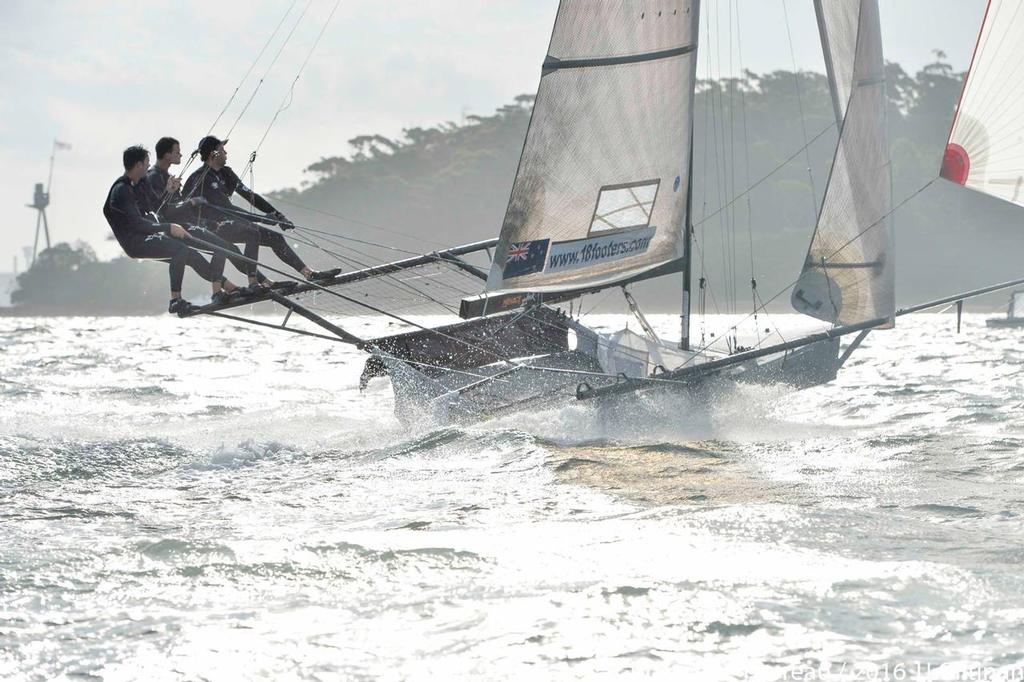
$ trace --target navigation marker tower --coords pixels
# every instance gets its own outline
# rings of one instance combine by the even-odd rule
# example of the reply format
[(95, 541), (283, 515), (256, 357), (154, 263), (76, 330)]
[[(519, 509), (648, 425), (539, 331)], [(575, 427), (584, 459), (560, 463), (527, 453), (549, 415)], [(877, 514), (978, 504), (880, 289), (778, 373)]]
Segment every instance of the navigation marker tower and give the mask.
[(41, 183), (35, 183), (32, 203), (26, 205), (38, 212), (31, 258), (28, 264), (29, 269), (34, 264), (38, 251), (38, 247), (41, 225), (44, 233), (46, 248), (50, 249), (51, 243), (48, 222), (45, 210), (50, 202), (50, 190), (52, 182), (54, 163), (57, 150), (71, 150), (70, 144), (54, 139), (53, 146), (51, 153), (48, 178), (45, 186)]

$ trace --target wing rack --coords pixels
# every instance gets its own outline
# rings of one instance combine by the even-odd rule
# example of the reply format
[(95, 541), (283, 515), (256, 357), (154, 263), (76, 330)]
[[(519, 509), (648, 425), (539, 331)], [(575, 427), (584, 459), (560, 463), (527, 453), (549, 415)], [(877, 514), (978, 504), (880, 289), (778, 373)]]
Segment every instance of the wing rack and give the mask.
[[(464, 257), (485, 252), (489, 256), (498, 239), (491, 239), (369, 267), (345, 273), (336, 270), (331, 278), (314, 283), (298, 282), (281, 282), (262, 293), (238, 298), (221, 304), (212, 304), (196, 308), (182, 317), (206, 315), (359, 345), (363, 340), (326, 319), (320, 312), (342, 315), (383, 313), (388, 314), (399, 310), (457, 315), (459, 298), (478, 290), (487, 276), (483, 269), (467, 261)], [(269, 301), (284, 307), (287, 312), (280, 325), (231, 314), (227, 311)], [(329, 334), (320, 334), (287, 326), (293, 313), (324, 329)]]

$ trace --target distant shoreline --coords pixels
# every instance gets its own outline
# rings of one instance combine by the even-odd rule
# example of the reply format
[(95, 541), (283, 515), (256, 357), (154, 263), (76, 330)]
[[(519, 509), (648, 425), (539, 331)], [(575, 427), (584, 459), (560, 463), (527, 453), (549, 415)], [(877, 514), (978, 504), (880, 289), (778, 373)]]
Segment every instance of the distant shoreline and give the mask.
[(152, 317), (165, 313), (161, 310), (147, 311), (122, 311), (100, 310), (91, 311), (71, 310), (60, 308), (54, 309), (20, 306), (0, 306), (0, 318), (54, 317)]

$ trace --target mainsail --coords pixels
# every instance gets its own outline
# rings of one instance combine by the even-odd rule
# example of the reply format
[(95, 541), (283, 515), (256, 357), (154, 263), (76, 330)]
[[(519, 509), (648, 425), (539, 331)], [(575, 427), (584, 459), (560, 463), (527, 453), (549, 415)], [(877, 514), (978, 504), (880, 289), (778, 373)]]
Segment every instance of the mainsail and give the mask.
[(838, 144), (816, 229), (800, 276), (790, 300), (797, 311), (832, 323), (847, 324), (892, 316), (895, 309), (893, 259), (889, 218), (891, 207), (891, 187), (885, 113), (885, 78), (877, 0), (820, 0), (816, 5), (837, 114), (841, 121)]
[(695, 77), (699, 0), (674, 0), (654, 4), (626, 3), (616, 0), (562, 0), (558, 10), (531, 121), (487, 284), (488, 292), (567, 292), (615, 284), (647, 274), (662, 274), (669, 263), (681, 266), (689, 179), (693, 86)]
[(941, 176), (951, 181), (1024, 207), (1024, 158), (1021, 154), (1020, 142), (1024, 112), (1024, 73), (1019, 66), (1024, 53), (1024, 5), (1017, 0), (991, 0), (988, 5), (954, 120), (942, 163)]

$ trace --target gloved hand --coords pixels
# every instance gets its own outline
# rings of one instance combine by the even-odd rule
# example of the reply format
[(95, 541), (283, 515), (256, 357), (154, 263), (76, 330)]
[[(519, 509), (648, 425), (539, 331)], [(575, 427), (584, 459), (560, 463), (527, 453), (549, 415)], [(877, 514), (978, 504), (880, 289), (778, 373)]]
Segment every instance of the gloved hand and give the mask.
[(198, 207), (207, 205), (208, 201), (202, 195), (197, 197), (193, 197), (188, 200), (189, 205), (193, 207)]
[(277, 221), (282, 230), (287, 230), (294, 229), (295, 227), (294, 223), (287, 218), (284, 214), (279, 211), (276, 211), (270, 214), (270, 216)]

